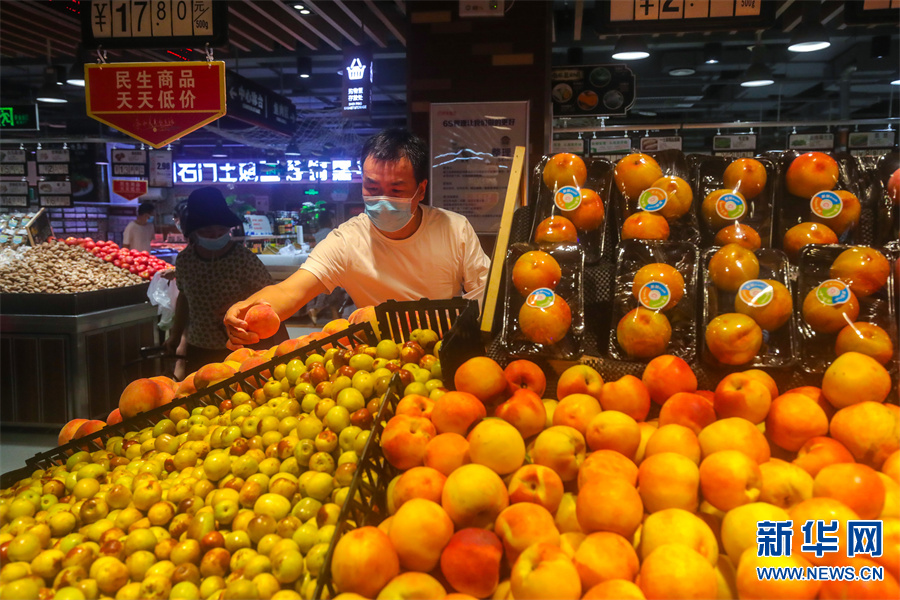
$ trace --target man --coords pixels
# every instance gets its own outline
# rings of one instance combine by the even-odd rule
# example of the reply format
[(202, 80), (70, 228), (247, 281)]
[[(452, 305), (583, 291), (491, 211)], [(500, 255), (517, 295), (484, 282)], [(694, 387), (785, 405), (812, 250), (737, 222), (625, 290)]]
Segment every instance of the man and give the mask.
[(259, 338), (247, 329), (242, 317), (251, 305), (269, 303), (284, 321), (319, 294), (342, 286), (358, 307), (376, 305), (388, 300), (446, 299), (459, 295), (481, 302), (490, 264), (471, 225), (463, 216), (441, 209), (421, 205), (427, 186), (428, 162), (426, 146), (422, 140), (405, 129), (387, 129), (367, 140), (363, 147), (362, 188), (365, 211), (334, 230), (314, 248), (310, 256), (297, 272), (283, 282), (264, 288), (246, 300), (235, 304), (227, 312), (224, 320), (231, 342), (240, 345), (254, 344)]
[(148, 201), (140, 204), (136, 220), (128, 223), (124, 231), (122, 247), (129, 249), (135, 249), (141, 251), (149, 252), (151, 248), (151, 243), (155, 233), (152, 215), (154, 211), (154, 205)]

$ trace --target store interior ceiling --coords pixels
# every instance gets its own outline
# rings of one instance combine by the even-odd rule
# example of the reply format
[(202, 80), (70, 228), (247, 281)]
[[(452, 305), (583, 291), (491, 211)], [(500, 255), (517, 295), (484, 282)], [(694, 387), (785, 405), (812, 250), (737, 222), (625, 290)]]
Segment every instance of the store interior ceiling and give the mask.
[[(742, 30), (648, 34), (637, 36), (649, 47), (649, 58), (627, 63), (636, 74), (637, 100), (626, 117), (554, 119), (555, 131), (625, 127), (648, 131), (665, 131), (674, 124), (773, 122), (789, 124), (858, 121), (872, 130), (897, 125), (900, 112), (900, 85), (890, 85), (900, 77), (900, 28), (897, 21), (865, 26), (850, 24), (846, 18), (846, 2), (830, 0), (764, 0), (777, 3), (775, 26), (762, 31)], [(299, 130), (293, 141), (307, 148), (354, 146), (379, 128), (406, 124), (407, 13), (414, 0), (228, 0), (229, 46), (214, 49), (214, 56), (233, 71), (293, 100), (298, 112)], [(81, 52), (80, 3), (72, 0), (6, 0), (0, 3), (0, 97), (7, 103), (32, 102), (44, 81), (47, 64), (57, 67), (60, 81), (78, 58), (96, 63), (96, 52)], [(605, 0), (552, 0), (552, 65), (616, 63), (610, 56), (620, 36), (604, 31), (600, 16)], [(366, 44), (374, 53), (373, 107), (369, 118), (343, 118), (340, 103), (343, 49)], [(113, 138), (119, 135), (84, 115), (84, 89), (62, 84), (68, 104), (41, 105), (41, 138)], [(236, 152), (240, 146), (284, 148), (292, 139), (226, 118), (182, 139), (180, 151), (201, 152), (221, 141)], [(200, 49), (108, 50), (109, 62), (203, 60), (206, 53)], [(804, 17), (824, 24), (831, 46), (808, 54), (787, 51), (793, 35), (805, 27)], [(763, 87), (741, 87), (740, 80), (751, 64), (752, 48), (759, 38), (765, 63), (774, 73), (774, 84)], [(309, 78), (298, 77), (298, 59), (313, 62)], [(516, 1), (506, 0), (505, 19), (516, 19)], [(712, 52), (719, 62), (708, 63)]]

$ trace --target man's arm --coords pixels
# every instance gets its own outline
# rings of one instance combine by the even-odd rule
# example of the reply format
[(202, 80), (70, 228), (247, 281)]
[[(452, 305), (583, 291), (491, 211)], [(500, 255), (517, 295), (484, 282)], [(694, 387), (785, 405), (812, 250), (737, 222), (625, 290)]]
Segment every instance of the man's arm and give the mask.
[(133, 221), (127, 224), (125, 229), (123, 233), (123, 241), (122, 248), (130, 249), (132, 246), (132, 239), (134, 232)]
[(490, 268), (490, 260), (484, 252), (479, 240), (472, 227), (468, 225), (464, 234), (463, 265), (463, 273), (464, 299), (476, 299), (481, 308)]

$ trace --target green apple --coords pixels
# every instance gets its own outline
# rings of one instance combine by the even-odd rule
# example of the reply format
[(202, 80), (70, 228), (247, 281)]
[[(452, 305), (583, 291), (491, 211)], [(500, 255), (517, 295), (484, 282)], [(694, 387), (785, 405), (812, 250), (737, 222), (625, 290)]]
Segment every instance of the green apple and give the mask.
[(317, 353), (308, 356), (304, 364), (308, 370), (312, 364), (317, 363), (322, 364), (324, 367), (325, 362), (325, 358), (321, 355)]
[(393, 375), (392, 371), (385, 367), (381, 367), (383, 368), (378, 368), (374, 370), (371, 374), (376, 380), (381, 377), (385, 376), (389, 377)]
[(315, 411), (315, 416), (320, 419), (324, 419), (324, 418), (327, 413), (332, 407), (336, 406), (336, 402), (330, 398), (324, 398), (316, 404)]
[(301, 402), (301, 410), (305, 413), (309, 414), (314, 412), (316, 406), (322, 399), (317, 394), (313, 393), (308, 393), (303, 396)]
[(337, 404), (348, 411), (348, 415), (360, 409), (365, 407), (366, 400), (361, 391), (353, 387), (349, 387), (340, 391), (337, 397)]
[(443, 382), (439, 379), (431, 379), (424, 383), (426, 388), (429, 392), (435, 389), (444, 387)]
[(356, 437), (362, 432), (362, 428), (351, 425), (342, 430), (339, 435), (339, 445), (342, 451), (349, 451), (353, 449)]
[(442, 370), (440, 360), (438, 360), (432, 365), (431, 370), (432, 377), (438, 379), (442, 379)]
[(373, 372), (385, 367), (390, 362), (389, 359), (383, 358), (376, 358), (373, 363)]
[(374, 385), (375, 381), (372, 377), (371, 374), (364, 371), (357, 371), (352, 378), (352, 387), (356, 389), (362, 394), (365, 399), (371, 398), (374, 392)]
[(437, 333), (430, 329), (416, 329), (411, 332), (410, 339), (418, 343), (421, 347), (427, 351), (437, 343), (440, 339)]
[(336, 354), (337, 354), (339, 350), (340, 349), (334, 347), (330, 348), (324, 353), (323, 358), (324, 358), (326, 362), (330, 360), (333, 360)]
[(315, 394), (315, 386), (308, 382), (301, 382), (296, 384), (294, 388), (294, 397), (300, 399), (307, 394), (311, 393)]
[(329, 452), (320, 451), (316, 453), (310, 458), (309, 469), (313, 471), (332, 474), (335, 469), (335, 461)]
[(285, 376), (292, 385), (296, 383), (300, 376), (306, 371), (306, 367), (300, 359), (296, 358), (293, 359), (286, 365)]
[(352, 381), (350, 377), (343, 375), (341, 375), (332, 382), (331, 390), (333, 397), (338, 397), (340, 392), (345, 389), (352, 387)]
[[(323, 423), (327, 428), (336, 433), (340, 433), (344, 429), (350, 425), (350, 411), (344, 405), (339, 405), (331, 408), (326, 414), (323, 420)], [(348, 388), (348, 390), (352, 390), (352, 388)]]
[(375, 395), (379, 396), (383, 396), (387, 390), (389, 386), (392, 375), (388, 374), (377, 378), (375, 382), (374, 389)]
[(376, 358), (397, 359), (400, 355), (400, 348), (395, 342), (389, 339), (386, 339), (379, 342), (376, 346)]
[(413, 373), (415, 381), (424, 384), (432, 378), (430, 371), (425, 369), (420, 368)]
[(349, 366), (359, 371), (366, 371), (371, 372), (373, 369), (374, 361), (375, 359), (366, 354), (357, 354), (349, 359)]
[(418, 382), (413, 382), (405, 387), (403, 395), (404, 397), (413, 394), (425, 396), (427, 397), (429, 393), (424, 383)]
[[(314, 518), (321, 507), (323, 503), (311, 497), (305, 497), (298, 501), (294, 507), (291, 514), (302, 521), (308, 521)], [(303, 528), (302, 526), (298, 531)]]
[(338, 467), (345, 464), (350, 463), (357, 464), (359, 460), (357, 452), (353, 450), (349, 450), (341, 453), (338, 459), (337, 463)]
[(334, 487), (334, 482), (332, 474), (320, 472), (316, 474), (306, 482), (305, 492), (307, 496), (323, 502), (330, 496)]
[(428, 396), (431, 400), (436, 401), (450, 390), (445, 389), (446, 388), (441, 387), (433, 389), (429, 392)]
[(308, 553), (309, 549), (313, 547), (317, 541), (317, 534), (318, 530), (314, 518), (309, 521), (298, 528), (295, 532), (291, 539), (297, 544), (301, 553), (304, 554)]
[(321, 420), (314, 415), (311, 414), (299, 422), (297, 426), (297, 437), (301, 440), (313, 440), (325, 427)]
[(371, 431), (367, 430), (364, 430), (359, 433), (354, 442), (353, 450), (359, 455), (361, 456), (366, 443), (371, 435)]

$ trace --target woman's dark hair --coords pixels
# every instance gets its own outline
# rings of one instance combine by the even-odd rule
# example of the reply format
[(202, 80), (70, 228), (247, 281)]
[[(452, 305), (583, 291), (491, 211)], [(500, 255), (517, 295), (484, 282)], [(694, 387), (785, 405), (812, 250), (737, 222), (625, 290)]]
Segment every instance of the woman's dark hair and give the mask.
[(395, 161), (405, 157), (409, 160), (412, 166), (417, 184), (428, 178), (428, 152), (425, 142), (406, 128), (388, 128), (367, 139), (363, 146), (362, 153), (362, 163), (369, 157), (383, 161)]

